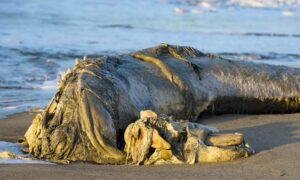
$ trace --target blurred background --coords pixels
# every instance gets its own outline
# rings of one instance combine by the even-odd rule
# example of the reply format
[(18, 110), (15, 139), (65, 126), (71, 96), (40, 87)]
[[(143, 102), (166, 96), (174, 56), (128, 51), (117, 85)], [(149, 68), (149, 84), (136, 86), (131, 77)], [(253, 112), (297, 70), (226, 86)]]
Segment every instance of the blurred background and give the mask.
[(164, 42), (171, 44), (192, 46), (204, 52), (216, 53), (239, 61), (250, 61), (295, 67), (300, 67), (300, 0), (58, 0), (0, 0), (0, 118), (15, 113), (35, 108), (44, 108), (55, 92), (57, 80), (66, 69), (73, 66), (75, 58), (86, 56), (90, 57), (103, 55), (118, 54), (137, 50), (157, 45)]

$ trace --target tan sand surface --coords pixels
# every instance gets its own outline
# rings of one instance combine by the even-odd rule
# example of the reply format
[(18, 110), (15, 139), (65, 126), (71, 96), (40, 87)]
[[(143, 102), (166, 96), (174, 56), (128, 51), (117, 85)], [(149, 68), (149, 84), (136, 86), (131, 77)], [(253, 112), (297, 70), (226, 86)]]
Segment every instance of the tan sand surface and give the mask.
[[(233, 179), (300, 179), (300, 114), (285, 114), (283, 115), (227, 115), (208, 117), (202, 117), (199, 122), (216, 127), (224, 133), (233, 132), (240, 132), (245, 134), (245, 138), (250, 145), (256, 149), (257, 153), (249, 158), (227, 163), (217, 164), (185, 165), (144, 166), (126, 166), (96, 165), (85, 163), (74, 163), (70, 165), (0, 165), (0, 179), (29, 179), (33, 180), (38, 179), (157, 179)], [(6, 141), (15, 142), (17, 138), (23, 135), (35, 114), (27, 112), (14, 115), (0, 121), (0, 141)]]

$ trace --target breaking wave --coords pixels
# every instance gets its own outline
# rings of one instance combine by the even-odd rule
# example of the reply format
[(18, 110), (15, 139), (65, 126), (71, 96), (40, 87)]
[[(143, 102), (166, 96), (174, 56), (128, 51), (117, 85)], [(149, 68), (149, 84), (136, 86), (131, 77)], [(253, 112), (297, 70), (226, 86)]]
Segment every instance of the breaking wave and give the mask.
[(185, 4), (189, 5), (202, 7), (207, 8), (211, 8), (219, 6), (238, 6), (242, 7), (261, 8), (276, 8), (289, 6), (291, 7), (295, 7), (300, 6), (300, 0), (177, 0), (174, 2), (181, 4)]

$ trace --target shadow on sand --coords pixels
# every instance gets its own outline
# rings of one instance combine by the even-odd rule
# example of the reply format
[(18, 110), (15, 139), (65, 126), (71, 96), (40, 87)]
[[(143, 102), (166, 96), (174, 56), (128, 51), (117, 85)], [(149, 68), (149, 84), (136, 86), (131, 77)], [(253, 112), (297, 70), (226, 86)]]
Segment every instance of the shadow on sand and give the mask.
[(239, 132), (244, 134), (246, 140), (255, 150), (259, 152), (259, 151), (270, 150), (270, 149), (289, 144), (300, 142), (300, 137), (294, 132), (300, 130), (300, 127), (295, 125), (294, 122), (286, 121), (287, 122), (281, 121), (283, 122), (276, 122), (268, 124), (261, 125), (250, 127), (241, 128), (232, 130), (226, 130), (221, 132), (224, 133), (228, 133)]

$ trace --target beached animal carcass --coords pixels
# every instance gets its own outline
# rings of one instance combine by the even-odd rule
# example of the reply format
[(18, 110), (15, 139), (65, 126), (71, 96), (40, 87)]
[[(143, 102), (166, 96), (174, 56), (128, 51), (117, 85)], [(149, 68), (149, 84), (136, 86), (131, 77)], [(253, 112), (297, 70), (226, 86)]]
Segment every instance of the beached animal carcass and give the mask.
[[(291, 113), (300, 111), (300, 69), (230, 60), (214, 55), (202, 53), (194, 48), (163, 44), (156, 47), (118, 56), (105, 56), (91, 59), (79, 60), (73, 69), (68, 70), (62, 77), (59, 83), (57, 92), (49, 104), (42, 113), (37, 115), (25, 135), (20, 141), (26, 151), (38, 158), (45, 159), (56, 162), (83, 161), (106, 164), (124, 164), (128, 163), (147, 164), (153, 164), (167, 162), (173, 163), (177, 162), (188, 163), (228, 161), (247, 156), (249, 152), (249, 148), (243, 141), (242, 135), (215, 135), (215, 131), (181, 120), (197, 121), (201, 114), (246, 113)], [(160, 115), (140, 116), (141, 110), (151, 110)], [(160, 114), (165, 114), (174, 118), (161, 118)], [(215, 143), (209, 143), (211, 137), (215, 137)], [(202, 157), (200, 152), (208, 154), (206, 159)], [(229, 143), (232, 139), (238, 143)], [(195, 152), (187, 155), (191, 151)]]

